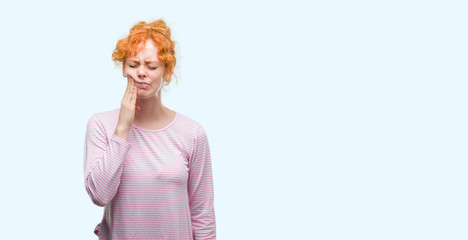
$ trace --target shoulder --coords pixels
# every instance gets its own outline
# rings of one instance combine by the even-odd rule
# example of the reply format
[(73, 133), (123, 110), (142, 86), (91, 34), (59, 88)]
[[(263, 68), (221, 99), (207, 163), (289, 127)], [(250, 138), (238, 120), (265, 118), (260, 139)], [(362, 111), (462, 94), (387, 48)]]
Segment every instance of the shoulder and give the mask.
[(200, 121), (196, 120), (193, 118), (179, 112), (178, 113), (178, 120), (179, 128), (184, 130), (182, 131), (185, 132), (187, 140), (189, 140), (189, 141), (192, 146), (192, 147), (198, 143), (207, 141), (207, 133), (205, 129), (205, 128)]
[(95, 113), (89, 118), (91, 119), (104, 121), (115, 120), (115, 118), (119, 119), (118, 118), (120, 112), (120, 108), (116, 108), (116, 109), (109, 110)]
[(200, 131), (204, 131), (204, 129), (201, 123), (193, 118), (186, 115), (182, 113), (178, 112), (177, 111), (178, 117), (178, 124), (188, 132), (190, 132), (194, 135), (195, 135)]
[(116, 108), (116, 109), (109, 110), (100, 112), (94, 113), (89, 117), (89, 121), (103, 121), (105, 122), (117, 119), (117, 121), (119, 116), (120, 110), (120, 108)]
[(114, 109), (95, 113), (90, 116), (88, 120), (88, 127), (98, 128), (101, 130), (105, 131), (105, 129), (110, 129), (117, 124), (120, 110), (120, 108), (116, 108), (118, 109)]

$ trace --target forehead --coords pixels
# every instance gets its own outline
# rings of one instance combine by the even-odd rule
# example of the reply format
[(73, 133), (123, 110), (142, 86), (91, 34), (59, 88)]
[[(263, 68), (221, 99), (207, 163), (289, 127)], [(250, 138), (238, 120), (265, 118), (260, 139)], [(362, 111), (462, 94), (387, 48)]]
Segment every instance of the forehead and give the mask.
[(129, 56), (128, 59), (130, 61), (148, 61), (159, 62), (157, 55), (158, 48), (154, 42), (150, 39), (149, 39), (144, 42), (140, 43), (139, 47), (142, 47), (140, 51), (139, 51), (133, 56)]

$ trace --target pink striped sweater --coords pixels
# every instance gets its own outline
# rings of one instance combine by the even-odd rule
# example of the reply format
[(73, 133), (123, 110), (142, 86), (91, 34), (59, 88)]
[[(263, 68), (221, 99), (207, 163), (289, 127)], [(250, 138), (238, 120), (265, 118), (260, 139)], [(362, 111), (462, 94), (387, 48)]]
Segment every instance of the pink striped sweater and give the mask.
[(94, 232), (100, 240), (122, 239), (189, 240), (216, 239), (216, 228), (212, 171), (210, 151), (207, 135), (202, 125), (177, 111), (174, 121), (158, 130), (147, 129), (133, 125), (129, 132), (127, 140), (117, 137), (114, 133), (118, 120), (120, 108), (114, 110), (93, 114), (88, 121), (84, 145), (84, 185), (93, 203), (104, 208), (102, 220), (95, 228)]

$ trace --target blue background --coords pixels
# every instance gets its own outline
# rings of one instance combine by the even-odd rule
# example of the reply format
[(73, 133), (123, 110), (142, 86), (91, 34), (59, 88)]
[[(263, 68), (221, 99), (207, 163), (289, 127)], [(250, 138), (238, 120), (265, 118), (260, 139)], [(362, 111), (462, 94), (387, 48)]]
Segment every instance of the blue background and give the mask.
[(92, 230), (102, 218), (103, 208), (93, 205), (84, 188), (83, 167), (83, 146), (87, 121), (93, 113), (119, 108), (127, 82), (111, 59), (111, 54), (118, 40), (138, 21), (151, 21), (162, 17), (171, 28), (176, 45), (178, 85), (174, 83), (162, 97), (163, 104), (200, 122), (207, 130), (212, 154), (218, 239), (315, 239), (319, 240), (450, 239), (468, 239), (467, 148), (468, 143), (467, 80), (468, 4), (464, 1), (290, 1), (75, 1), (10, 1), (0, 3), (1, 99), (2, 172), (1, 176), (1, 239), (97, 239)]

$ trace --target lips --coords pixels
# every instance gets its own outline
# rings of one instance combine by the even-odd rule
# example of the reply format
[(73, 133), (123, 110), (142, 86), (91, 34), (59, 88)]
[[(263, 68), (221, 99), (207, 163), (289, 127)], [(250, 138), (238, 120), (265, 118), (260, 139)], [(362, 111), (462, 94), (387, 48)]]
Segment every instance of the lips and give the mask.
[(146, 88), (150, 85), (146, 83), (141, 82), (143, 83), (138, 83), (138, 85), (142, 88)]

